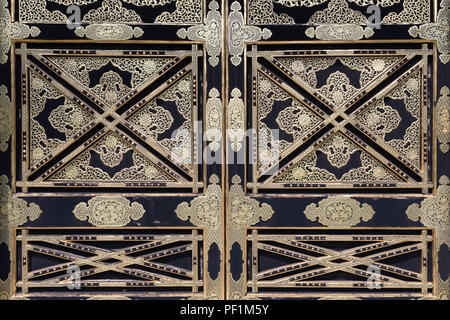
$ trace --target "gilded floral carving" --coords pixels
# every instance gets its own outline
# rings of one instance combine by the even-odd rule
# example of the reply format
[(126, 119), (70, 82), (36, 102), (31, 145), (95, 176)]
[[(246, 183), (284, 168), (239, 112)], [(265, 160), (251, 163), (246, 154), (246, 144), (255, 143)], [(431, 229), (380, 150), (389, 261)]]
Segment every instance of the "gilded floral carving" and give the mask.
[(100, 227), (118, 227), (125, 226), (131, 222), (131, 220), (138, 220), (142, 218), (145, 212), (143, 206), (137, 202), (132, 202), (124, 197), (116, 196), (100, 196), (89, 199), (87, 203), (83, 202), (77, 204), (73, 211), (76, 218), (82, 221), (87, 221), (93, 225)]
[(34, 203), (29, 203), (25, 200), (20, 198), (12, 198), (11, 207), (9, 214), (9, 223), (10, 227), (16, 227), (24, 224), (28, 221), (34, 221), (38, 219), (41, 215), (42, 211), (38, 205)]
[(195, 226), (210, 227), (214, 230), (218, 229), (222, 210), (222, 193), (220, 185), (218, 185), (219, 179), (217, 175), (212, 175), (210, 178), (210, 183), (207, 188), (205, 195), (199, 196), (191, 201), (189, 205), (187, 202), (180, 203), (175, 211), (179, 219), (186, 221), (189, 219)]
[(244, 103), (241, 97), (242, 93), (238, 88), (234, 88), (231, 93), (232, 97), (229, 102), (228, 109), (227, 133), (231, 143), (231, 147), (234, 152), (238, 152), (242, 148), (242, 144), (244, 137), (245, 132), (244, 131), (245, 126), (244, 121), (245, 114), (244, 113)]
[(229, 194), (229, 204), (231, 216), (231, 220), (234, 226), (238, 228), (242, 228), (256, 224), (262, 221), (266, 221), (270, 219), (274, 212), (270, 205), (266, 203), (261, 203), (257, 200), (245, 195), (244, 191), (241, 185), (241, 178), (236, 174), (232, 179), (232, 184)]
[(8, 147), (8, 142), (11, 136), (11, 103), (10, 99), (8, 95), (8, 90), (5, 85), (1, 85), (0, 88), (0, 152), (6, 151)]
[(206, 23), (203, 25), (192, 26), (187, 29), (183, 28), (178, 30), (177, 35), (182, 39), (188, 38), (190, 40), (196, 40), (205, 41), (206, 45), (206, 49), (209, 56), (208, 60), (210, 65), (214, 67), (218, 65), (219, 61), (219, 57), (221, 53), (222, 47), (222, 19), (221, 15), (219, 11), (219, 5), (217, 1), (214, 0), (210, 2), (209, 7), (210, 10), (207, 15), (206, 19)]
[(309, 220), (318, 222), (328, 227), (348, 228), (358, 224), (362, 221), (366, 222), (372, 219), (375, 212), (371, 206), (366, 203), (361, 204), (359, 201), (348, 197), (338, 196), (331, 196), (318, 202), (318, 204), (312, 203), (308, 205), (304, 211), (304, 213)]
[(19, 23), (11, 23), (11, 16), (9, 11), (7, 8), (8, 4), (8, 0), (0, 0), (0, 64), (5, 64), (8, 58), (7, 54), (10, 49), (10, 43), (11, 39), (22, 39), (27, 38), (31, 36), (34, 37), (38, 36), (40, 33), (40, 29), (34, 26), (30, 27), (26, 25)]

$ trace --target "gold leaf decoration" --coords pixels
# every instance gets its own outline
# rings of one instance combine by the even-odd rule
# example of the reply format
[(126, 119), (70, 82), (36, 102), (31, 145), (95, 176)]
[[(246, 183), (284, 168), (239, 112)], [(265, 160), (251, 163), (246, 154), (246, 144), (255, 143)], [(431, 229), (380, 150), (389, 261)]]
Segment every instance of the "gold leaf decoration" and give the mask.
[[(170, 13), (166, 11), (162, 13), (155, 19), (155, 23), (168, 24), (183, 24), (200, 23), (202, 22), (203, 4), (203, 0), (175, 0), (176, 10)], [(156, 1), (149, 1), (154, 3)]]
[(261, 220), (266, 221), (270, 219), (274, 212), (270, 205), (264, 203), (260, 204), (258, 200), (250, 198), (249, 196), (245, 196), (242, 186), (240, 185), (241, 179), (237, 174), (232, 179), (233, 184), (230, 189), (230, 195), (229, 202), (232, 222), (236, 227), (241, 228), (253, 225), (259, 223)]
[(242, 6), (236, 1), (235, 1), (230, 5), (231, 11), (229, 15), (228, 32), (228, 46), (231, 57), (230, 59), (233, 65), (238, 66), (242, 60), (241, 56), (244, 50), (244, 46), (246, 42), (252, 42), (270, 38), (272, 34), (270, 30), (266, 28), (262, 29), (256, 26), (252, 26), (244, 25), (244, 19), (243, 15), (240, 11)]
[[(229, 255), (234, 245), (238, 243), (242, 253), (241, 261), (246, 261), (242, 251), (245, 246), (246, 233), (245, 229), (262, 221), (267, 221), (273, 216), (274, 211), (270, 205), (266, 203), (261, 203), (256, 199), (246, 196), (242, 185), (240, 176), (236, 175), (232, 177), (232, 184), (228, 193), (227, 236), (227, 251)], [(229, 298), (239, 300), (247, 298), (244, 290), (247, 284), (242, 273), (239, 279), (235, 280), (230, 272), (230, 261), (228, 261), (229, 287)]]
[(11, 205), (11, 210), (9, 214), (9, 223), (10, 227), (16, 227), (25, 224), (28, 220), (33, 221), (37, 220), (40, 216), (42, 212), (40, 208), (37, 204), (33, 203), (29, 203), (25, 200), (20, 198), (13, 198)]
[[(436, 248), (440, 248), (445, 243), (448, 247), (450, 243), (449, 222), (449, 205), (450, 181), (447, 176), (443, 175), (439, 180), (440, 184), (435, 195), (429, 197), (423, 200), (420, 204), (416, 203), (411, 204), (406, 210), (406, 214), (411, 221), (420, 221), (424, 226), (435, 229), (436, 235)], [(435, 298), (446, 300), (450, 297), (450, 279), (443, 280), (439, 272), (436, 272), (436, 291)]]
[(220, 93), (216, 88), (212, 88), (209, 92), (209, 97), (207, 101), (206, 108), (207, 119), (206, 128), (206, 134), (208, 141), (212, 141), (209, 145), (210, 149), (216, 153), (219, 149), (221, 144), (220, 142), (222, 139), (222, 103), (220, 99)]
[[(0, 245), (4, 243), (10, 248), (10, 240), (9, 227), (8, 214), (10, 210), (11, 206), (11, 192), (10, 188), (8, 184), (9, 180), (6, 175), (0, 175)], [(0, 279), (0, 300), (6, 300), (10, 298), (11, 290), (11, 271), (8, 276), (5, 280)]]
[(443, 64), (447, 64), (450, 59), (450, 42), (449, 38), (450, 30), (450, 0), (442, 0), (440, 6), (441, 7), (438, 13), (436, 23), (427, 23), (419, 26), (414, 26), (409, 29), (409, 34), (414, 37), (419, 37), (423, 39), (432, 40), (437, 40), (437, 46), (438, 50), (441, 54), (440, 59)]
[[(209, 184), (204, 195), (198, 196), (189, 202), (191, 203), (183, 202), (178, 205), (175, 211), (178, 218), (184, 221), (188, 220), (197, 227), (206, 227), (206, 251), (215, 243), (219, 250), (222, 258), (223, 246), (223, 234), (221, 228), (223, 224), (223, 195), (221, 187), (219, 184), (220, 180), (216, 174), (212, 174), (209, 179)], [(222, 266), (219, 275), (213, 280), (208, 272), (206, 272), (206, 290), (203, 297), (198, 299), (214, 299), (222, 296), (223, 267)]]
[(317, 221), (323, 225), (329, 227), (348, 228), (356, 225), (361, 222), (361, 220), (366, 222), (372, 219), (375, 212), (371, 206), (365, 203), (362, 204), (356, 200), (348, 197), (338, 196), (332, 196), (322, 200), (317, 204), (313, 203), (309, 204), (304, 211), (304, 213), (309, 220), (313, 221)]
[(436, 195), (425, 198), (420, 204), (414, 203), (407, 208), (406, 213), (409, 219), (413, 221), (419, 221), (425, 226), (431, 228), (436, 228), (438, 232), (437, 243), (438, 247), (444, 242), (450, 245), (449, 234), (449, 206), (450, 180), (446, 175), (442, 175), (439, 181), (440, 185), (437, 190)]
[(201, 227), (209, 227), (213, 230), (218, 229), (222, 206), (222, 192), (220, 186), (218, 185), (219, 179), (217, 175), (213, 174), (210, 178), (210, 184), (207, 188), (206, 194), (202, 196), (199, 196), (191, 201), (189, 205), (187, 202), (180, 203), (175, 211), (177, 215), (181, 220), (186, 221), (188, 220), (195, 225)]
[(219, 61), (219, 57), (222, 49), (222, 18), (220, 12), (218, 11), (219, 5), (217, 1), (214, 0), (210, 2), (209, 7), (210, 10), (207, 15), (206, 19), (206, 23), (202, 25), (192, 26), (187, 29), (183, 28), (178, 30), (177, 35), (182, 39), (188, 38), (188, 39), (193, 41), (198, 40), (206, 42), (206, 49), (209, 56), (208, 62), (209, 60), (210, 65), (214, 67), (218, 65)]
[(75, 29), (75, 34), (80, 37), (86, 37), (93, 40), (127, 40), (133, 38), (138, 38), (142, 36), (144, 32), (141, 28), (137, 27), (132, 27), (128, 25), (122, 24), (112, 24), (109, 23), (105, 24), (92, 24), (85, 27), (79, 27)]
[(125, 226), (131, 222), (131, 219), (138, 220), (143, 217), (145, 211), (142, 205), (137, 202), (130, 203), (130, 201), (124, 197), (114, 196), (100, 196), (89, 199), (88, 203), (82, 202), (75, 206), (73, 212), (76, 218), (82, 221), (88, 220), (88, 222), (96, 226), (107, 227), (118, 227)]

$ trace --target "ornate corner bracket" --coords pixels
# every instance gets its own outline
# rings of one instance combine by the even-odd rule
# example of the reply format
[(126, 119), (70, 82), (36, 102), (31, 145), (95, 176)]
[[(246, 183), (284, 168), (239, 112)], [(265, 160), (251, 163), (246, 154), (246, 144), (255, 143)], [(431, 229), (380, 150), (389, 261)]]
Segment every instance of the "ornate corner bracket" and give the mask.
[(242, 55), (244, 50), (244, 46), (246, 42), (251, 42), (258, 41), (262, 39), (266, 40), (271, 37), (272, 33), (269, 29), (266, 28), (262, 29), (258, 27), (254, 26), (244, 25), (244, 17), (241, 11), (241, 5), (236, 1), (231, 4), (231, 11), (229, 15), (228, 34), (228, 44), (229, 54), (231, 55), (230, 60), (233, 65), (237, 66), (241, 63), (242, 59)]
[(143, 217), (145, 211), (142, 205), (137, 202), (132, 202), (124, 197), (114, 196), (98, 196), (93, 198), (89, 199), (87, 203), (83, 202), (77, 204), (73, 211), (76, 218), (82, 221), (88, 220), (88, 222), (97, 227), (120, 227), (125, 226), (130, 223), (132, 219), (136, 221)]
[[(436, 247), (438, 251), (443, 245), (447, 247), (447, 251), (450, 244), (450, 238), (449, 209), (450, 179), (444, 175), (439, 180), (441, 186), (438, 187), (436, 195), (424, 199), (420, 204), (416, 203), (410, 205), (406, 210), (406, 214), (411, 221), (420, 221), (424, 226), (435, 229), (436, 235)], [(450, 278), (443, 280), (439, 272), (437, 272), (436, 283), (436, 298), (445, 300), (450, 298)]]
[[(241, 185), (241, 178), (236, 174), (232, 179), (232, 185), (230, 188), (228, 196), (228, 215), (227, 230), (228, 234), (227, 249), (230, 259), (227, 263), (231, 264), (232, 250), (237, 250), (241, 260), (245, 262), (243, 249), (245, 245), (246, 233), (246, 228), (257, 224), (262, 221), (267, 221), (273, 216), (274, 212), (271, 206), (266, 203), (261, 203), (257, 200), (245, 195), (244, 189)], [(229, 289), (231, 299), (245, 299), (245, 278), (242, 272), (237, 279), (230, 275)], [(228, 270), (231, 270), (229, 265)]]
[(362, 204), (358, 201), (349, 197), (335, 196), (331, 196), (318, 202), (318, 204), (312, 203), (308, 205), (304, 211), (304, 213), (309, 220), (313, 221), (317, 221), (323, 225), (328, 227), (345, 228), (349, 228), (358, 224), (362, 221), (366, 222), (372, 219), (375, 213), (374, 209), (369, 204), (365, 203)]
[(12, 197), (11, 190), (9, 186), (9, 178), (5, 175), (0, 175), (0, 244), (4, 243), (9, 244), (9, 221), (8, 217), (11, 209), (11, 205)]
[(141, 28), (137, 27), (131, 27), (130, 25), (120, 24), (106, 23), (101, 24), (92, 24), (85, 27), (79, 27), (75, 29), (75, 34), (79, 37), (85, 37), (94, 40), (127, 40), (133, 38), (138, 38), (142, 36), (144, 32)]
[(34, 203), (29, 203), (25, 200), (20, 198), (12, 198), (11, 205), (11, 209), (9, 213), (9, 227), (18, 227), (28, 222), (26, 221), (34, 221), (38, 219), (41, 215), (42, 211), (38, 205)]
[(207, 117), (206, 121), (206, 134), (208, 141), (212, 141), (210, 142), (209, 147), (212, 151), (217, 152), (221, 146), (222, 134), (222, 122), (223, 124), (222, 115), (223, 111), (222, 106), (222, 102), (220, 98), (220, 93), (216, 88), (212, 88), (209, 92), (209, 97), (207, 101), (206, 108), (206, 113)]
[[(10, 240), (9, 227), (9, 223), (8, 218), (11, 206), (11, 192), (10, 188), (8, 184), (9, 180), (6, 175), (0, 175), (0, 245), (5, 243), (10, 251), (11, 245)], [(6, 300), (11, 298), (11, 271), (5, 280), (0, 279), (0, 300)]]
[[(348, 1), (340, 0), (331, 0), (328, 5), (324, 10), (315, 12), (311, 17), (308, 24), (316, 26), (308, 28), (305, 33), (310, 39), (315, 37), (320, 40), (331, 40), (354, 41), (372, 37), (374, 33), (373, 29), (369, 27), (365, 28), (361, 26), (367, 24), (367, 18), (359, 11), (349, 7)], [(316, 1), (315, 4), (319, 4)]]
[(218, 185), (219, 179), (217, 175), (213, 174), (210, 178), (209, 183), (205, 195), (199, 196), (193, 199), (189, 204), (186, 202), (179, 204), (175, 211), (178, 218), (184, 221), (190, 220), (189, 221), (196, 226), (201, 227), (208, 227), (212, 230), (218, 230), (219, 228), (222, 209), (222, 192), (220, 186)]
[(11, 44), (11, 39), (23, 39), (27, 38), (31, 36), (34, 37), (38, 36), (40, 33), (40, 29), (34, 26), (30, 27), (24, 24), (18, 23), (11, 23), (11, 16), (10, 12), (7, 7), (9, 2), (6, 0), (0, 0), (0, 64), (6, 63), (8, 59), (7, 53), (9, 52)]
[[(208, 187), (204, 195), (199, 196), (190, 201), (190, 203), (184, 202), (179, 204), (175, 211), (178, 218), (184, 221), (189, 221), (195, 226), (205, 228), (206, 236), (206, 249), (208, 252), (214, 243), (217, 247), (222, 257), (223, 249), (223, 231), (220, 229), (223, 224), (223, 199), (222, 189), (219, 183), (221, 179), (215, 174), (210, 176)], [(214, 280), (206, 269), (205, 271), (206, 289), (204, 299), (216, 299), (222, 295), (223, 267), (218, 275)], [(205, 255), (209, 260), (209, 255), (205, 251)]]
[(210, 65), (214, 67), (218, 65), (222, 47), (222, 18), (220, 12), (218, 11), (219, 7), (218, 1), (212, 0), (209, 5), (210, 10), (207, 15), (205, 24), (201, 25), (192, 26), (187, 29), (182, 28), (177, 31), (177, 35), (182, 39), (187, 39), (194, 41), (206, 41), (206, 48)]
[(437, 137), (440, 143), (440, 148), (441, 152), (445, 154), (449, 151), (450, 135), (450, 91), (448, 87), (444, 85), (440, 92), (441, 96), (440, 96), (436, 105), (437, 111)]
[(450, 31), (450, 0), (442, 0), (440, 6), (441, 7), (438, 13), (437, 19), (437, 23), (429, 23), (423, 24), (419, 26), (414, 26), (409, 29), (409, 34), (414, 37), (419, 37), (423, 39), (432, 40), (436, 40), (438, 50), (441, 54), (440, 59), (443, 64), (447, 64), (450, 59), (450, 41), (449, 37)]

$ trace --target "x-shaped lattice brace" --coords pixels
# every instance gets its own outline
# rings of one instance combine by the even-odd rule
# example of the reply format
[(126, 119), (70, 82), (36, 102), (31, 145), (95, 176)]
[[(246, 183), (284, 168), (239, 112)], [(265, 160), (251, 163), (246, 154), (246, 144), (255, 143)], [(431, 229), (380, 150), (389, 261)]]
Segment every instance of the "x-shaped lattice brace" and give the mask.
[[(280, 174), (311, 152), (334, 133), (340, 132), (361, 148), (373, 156), (394, 174), (404, 181), (397, 186), (421, 188), (424, 193), (428, 193), (428, 189), (434, 185), (429, 182), (428, 169), (424, 163), (421, 170), (416, 168), (388, 144), (380, 139), (374, 139), (374, 135), (362, 125), (356, 122), (356, 118), (372, 104), (382, 98), (412, 74), (421, 68), (423, 76), (427, 74), (428, 62), (428, 56), (433, 54), (433, 50), (428, 49), (427, 45), (423, 45), (421, 50), (395, 50), (395, 53), (404, 55), (403, 59), (385, 71), (369, 84), (343, 103), (344, 107), (335, 107), (306, 82), (291, 72), (276, 60), (277, 56), (290, 57), (285, 51), (257, 52), (257, 46), (253, 46), (251, 51), (246, 54), (252, 58), (252, 74), (261, 73), (275, 83), (321, 118), (321, 122), (304, 134), (307, 140), (312, 140), (316, 142), (303, 150), (292, 160), (279, 169), (278, 173), (270, 176), (262, 182), (257, 182), (277, 165), (282, 159), (291, 154), (304, 143), (306, 139), (300, 139), (279, 154), (277, 158), (262, 166), (258, 169), (256, 165), (257, 159), (253, 159), (253, 182), (248, 184), (255, 194), (258, 188), (276, 188), (281, 186), (275, 182)], [(298, 91), (270, 71), (264, 64), (260, 63), (261, 57), (288, 77), (317, 100), (319, 105), (301, 95)], [(373, 142), (375, 146), (389, 154), (403, 165), (407, 170), (402, 170), (379, 152), (376, 148), (370, 146), (345, 127), (350, 125), (361, 135)], [(427, 94), (423, 93), (420, 124), (422, 129), (420, 138), (424, 140), (427, 135)], [(388, 85), (378, 91), (370, 100), (359, 105), (355, 104), (370, 92), (377, 90), (385, 80), (392, 80)], [(400, 75), (394, 75), (396, 71), (403, 67), (418, 55), (421, 59), (412, 64)], [(336, 54), (340, 56), (349, 57), (355, 54), (354, 50), (339, 50)], [(253, 114), (253, 127), (257, 128), (257, 115)], [(257, 135), (254, 135), (252, 145), (258, 145)], [(333, 187), (346, 187), (345, 184), (333, 184)], [(333, 51), (327, 51), (327, 55), (333, 55)], [(330, 126), (328, 130), (322, 130)]]
[[(191, 236), (177, 236), (165, 237), (115, 250), (104, 249), (96, 246), (78, 243), (70, 240), (54, 239), (50, 237), (35, 236), (19, 237), (23, 242), (25, 253), (31, 251), (69, 261), (32, 271), (27, 271), (27, 256), (23, 261), (23, 267), (22, 280), (18, 282), (17, 286), (22, 287), (24, 291), (31, 287), (65, 287), (74, 280), (74, 275), (70, 273), (42, 280), (37, 278), (54, 273), (68, 270), (72, 267), (88, 266), (93, 267), (81, 270), (77, 276), (81, 286), (87, 287), (95, 285), (116, 287), (126, 284), (133, 286), (152, 286), (165, 287), (169, 286), (186, 287), (192, 287), (195, 293), (202, 282), (197, 276), (199, 259), (197, 255), (199, 251), (195, 248), (196, 242), (202, 240), (202, 236), (195, 233)], [(192, 252), (193, 269), (189, 270), (179, 267), (154, 261), (158, 259), (178, 254)], [(83, 280), (84, 277), (111, 271), (146, 280), (132, 280), (128, 279), (120, 280)], [(57, 249), (36, 244), (29, 241), (36, 240), (58, 246), (76, 250), (93, 255), (88, 257)], [(163, 249), (138, 256), (129, 256), (145, 250), (152, 249), (162, 246), (172, 245), (180, 242), (191, 241), (190, 243)], [(173, 274), (179, 277), (174, 277), (131, 267), (130, 266), (135, 265), (164, 272), (168, 274)], [(119, 261), (110, 263), (104, 262), (111, 259)]]
[[(427, 241), (432, 241), (432, 237), (423, 234), (421, 238), (414, 240), (410, 237), (388, 237), (381, 241), (363, 245), (340, 251), (334, 250), (288, 238), (281, 238), (276, 242), (296, 248), (313, 252), (321, 256), (314, 256), (270, 244), (259, 242), (255, 243), (257, 249), (284, 256), (301, 261), (259, 272), (255, 270), (254, 277), (248, 284), (253, 287), (253, 292), (257, 292), (257, 287), (285, 287), (312, 286), (321, 284), (327, 287), (353, 287), (357, 284), (363, 287), (367, 287), (367, 281), (333, 281), (321, 280), (304, 281), (308, 279), (339, 271), (367, 278), (373, 277), (373, 273), (357, 268), (357, 266), (376, 267), (382, 271), (412, 279), (408, 281), (384, 274), (377, 277), (382, 288), (421, 288), (425, 290), (433, 287), (433, 283), (427, 281), (428, 277), (425, 268), (419, 273), (406, 269), (377, 261), (417, 251), (422, 251), (422, 256), (426, 256), (427, 246)], [(301, 272), (278, 278), (269, 280), (263, 280), (297, 270)], [(377, 249), (378, 252), (360, 257), (355, 255), (369, 252)], [(319, 268), (302, 272), (301, 269), (315, 266)], [(399, 246), (392, 249), (392, 246), (407, 242), (416, 242)], [(257, 253), (255, 251), (253, 261), (257, 261)], [(258, 268), (257, 263), (253, 263), (253, 268)], [(344, 262), (333, 262), (340, 259)], [(387, 249), (378, 251), (383, 248)]]
[[(35, 71), (59, 91), (94, 117), (92, 121), (84, 126), (78, 133), (53, 150), (51, 154), (29, 169), (25, 153), (22, 162), (22, 176), (24, 181), (19, 181), (15, 184), (26, 192), (28, 187), (39, 186), (53, 186), (53, 182), (45, 181), (51, 174), (85, 150), (109, 132), (114, 132), (130, 144), (137, 151), (146, 157), (174, 178), (177, 182), (165, 182), (164, 186), (184, 188), (192, 188), (196, 190), (203, 185), (198, 180), (198, 167), (194, 165), (190, 168), (184, 165), (180, 159), (169, 151), (145, 136), (141, 131), (125, 119), (130, 115), (137, 111), (168, 88), (175, 82), (188, 73), (197, 74), (198, 57), (202, 56), (203, 52), (199, 50), (197, 45), (193, 45), (193, 51), (157, 51), (160, 56), (175, 57), (173, 61), (163, 70), (152, 75), (129, 94), (112, 107), (106, 107), (100, 98), (87, 87), (79, 88), (80, 84), (62, 69), (45, 58), (45, 54), (52, 54), (55, 50), (43, 49), (28, 49), (26, 43), (22, 43), (21, 49), (16, 49), (16, 54), (21, 55), (22, 64), (22, 76), (26, 75), (28, 69)], [(187, 57), (192, 57), (192, 60), (173, 76), (137, 102), (127, 107), (127, 103), (141, 91), (149, 86), (162, 76), (166, 74)], [(86, 140), (85, 142), (64, 156), (53, 166), (35, 178), (33, 174), (54, 157), (62, 152), (75, 142), (81, 140)], [(120, 125), (125, 126), (166, 159), (171, 160), (175, 167), (169, 166), (151, 152), (140, 142), (121, 129)], [(50, 73), (45, 71), (35, 62), (26, 57), (31, 56), (60, 76), (71, 86), (70, 90), (60, 83), (56, 77)], [(124, 51), (102, 50), (97, 50), (94, 55), (120, 56)], [(22, 114), (23, 128), (28, 128), (27, 122), (29, 118), (26, 107), (22, 107)], [(117, 183), (99, 182), (95, 186), (124, 187), (124, 183)], [(89, 139), (88, 133), (99, 124), (103, 125), (102, 129)], [(177, 173), (174, 167), (191, 176), (193, 181), (189, 181), (181, 174)], [(193, 124), (197, 119), (197, 104), (193, 103)], [(82, 102), (75, 93), (84, 96), (90, 100), (89, 104)], [(140, 52), (145, 55), (145, 51)]]

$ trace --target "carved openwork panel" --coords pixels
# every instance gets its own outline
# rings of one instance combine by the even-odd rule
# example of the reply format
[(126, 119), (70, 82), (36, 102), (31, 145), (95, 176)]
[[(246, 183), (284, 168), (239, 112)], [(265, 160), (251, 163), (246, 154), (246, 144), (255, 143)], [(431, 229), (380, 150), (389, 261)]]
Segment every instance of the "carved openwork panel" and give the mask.
[(257, 133), (251, 168), (252, 179), (248, 186), (256, 193), (258, 189), (353, 188), (366, 188), (415, 189), (424, 193), (433, 192), (432, 170), (433, 160), (432, 147), (429, 142), (433, 141), (435, 130), (431, 110), (433, 73), (432, 47), (424, 43), (416, 43), (414, 49), (393, 48), (389, 45), (377, 44), (377, 50), (371, 49), (371, 43), (356, 48), (349, 45), (323, 48), (310, 44), (300, 45), (306, 50), (296, 50), (299, 46), (293, 45), (282, 51), (269, 51), (262, 45), (252, 47), (250, 53), (252, 58), (248, 92), (252, 92), (251, 125)]
[(17, 67), (22, 71), (17, 83), (23, 97), (22, 104), (17, 109), (17, 114), (23, 120), (18, 124), (16, 140), (22, 141), (22, 151), (16, 163), (18, 181), (16, 185), (20, 188), (50, 187), (133, 188), (190, 188), (196, 190), (202, 186), (198, 174), (199, 166), (195, 161), (197, 144), (194, 140), (194, 125), (199, 118), (198, 97), (203, 84), (199, 81), (198, 58), (203, 54), (198, 45), (186, 46), (179, 50), (157, 50), (156, 45), (144, 50), (136, 50), (132, 47), (115, 50), (104, 50), (96, 46), (82, 50), (74, 44), (69, 48), (56, 45), (52, 48), (37, 48), (35, 44), (21, 43), (16, 45)]

